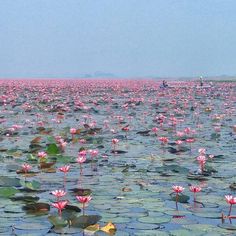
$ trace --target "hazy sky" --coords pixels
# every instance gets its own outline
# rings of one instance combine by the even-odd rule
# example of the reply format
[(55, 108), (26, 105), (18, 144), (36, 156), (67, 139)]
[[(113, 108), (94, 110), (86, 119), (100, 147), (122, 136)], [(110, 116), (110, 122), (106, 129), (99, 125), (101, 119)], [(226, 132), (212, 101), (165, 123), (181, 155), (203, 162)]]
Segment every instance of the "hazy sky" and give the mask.
[(236, 75), (236, 0), (0, 0), (0, 77), (76, 77), (81, 75), (98, 71), (110, 72), (120, 76), (177, 76), (220, 75), (225, 74)]

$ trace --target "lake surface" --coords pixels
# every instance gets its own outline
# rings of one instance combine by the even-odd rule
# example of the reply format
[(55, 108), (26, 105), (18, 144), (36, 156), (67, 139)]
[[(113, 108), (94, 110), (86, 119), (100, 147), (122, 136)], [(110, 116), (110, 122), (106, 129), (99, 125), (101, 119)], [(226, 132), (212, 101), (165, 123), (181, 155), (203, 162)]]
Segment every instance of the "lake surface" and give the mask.
[[(171, 235), (175, 236), (192, 235), (236, 235), (236, 220), (222, 219), (222, 213), (227, 217), (230, 205), (225, 201), (225, 195), (236, 195), (236, 144), (236, 82), (220, 82), (205, 83), (203, 87), (199, 87), (199, 82), (169, 82), (169, 88), (160, 88), (161, 82), (150, 80), (133, 81), (117, 80), (73, 80), (29, 81), (0, 81), (0, 155), (1, 159), (0, 190), (0, 235), (143, 235)], [(68, 200), (69, 207), (62, 210), (62, 217), (58, 216), (57, 209), (51, 205), (58, 201), (50, 192), (63, 188), (67, 193), (61, 200)], [(75, 198), (79, 195), (86, 196), (91, 194), (92, 200), (85, 206), (85, 215), (81, 214), (82, 204)], [(197, 159), (201, 148), (206, 149), (204, 154), (206, 162), (202, 171)], [(185, 187), (180, 195), (176, 206), (176, 195), (172, 189), (173, 184)], [(86, 150), (86, 160), (82, 165), (76, 162), (80, 150)], [(193, 184), (201, 187), (194, 201), (194, 194), (188, 189)], [(70, 169), (66, 176), (57, 168), (70, 164)], [(114, 224), (117, 230), (100, 229), (110, 222)], [(27, 174), (21, 169), (24, 163), (30, 164), (32, 168)], [(47, 153), (46, 159), (40, 159), (37, 154), (42, 151)], [(236, 215), (236, 206), (233, 205), (231, 215)], [(92, 157), (90, 150), (97, 150), (98, 154)], [(71, 134), (70, 128), (76, 128), (75, 134)], [(167, 142), (161, 142), (161, 137), (168, 138)], [(112, 139), (119, 140), (116, 144), (112, 143)]]

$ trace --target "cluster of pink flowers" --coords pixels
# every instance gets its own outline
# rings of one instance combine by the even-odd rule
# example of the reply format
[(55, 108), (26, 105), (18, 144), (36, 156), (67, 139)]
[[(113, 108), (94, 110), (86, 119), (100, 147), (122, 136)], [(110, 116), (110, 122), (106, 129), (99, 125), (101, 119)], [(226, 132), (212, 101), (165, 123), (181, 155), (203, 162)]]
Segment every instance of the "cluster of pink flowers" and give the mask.
[[(173, 184), (172, 189), (176, 194), (176, 203), (178, 200), (178, 195), (183, 192), (185, 188), (182, 186), (178, 185), (174, 185)], [(196, 193), (201, 191), (202, 189), (200, 186), (196, 185), (191, 185), (189, 188), (190, 191), (194, 193), (194, 201), (196, 201)]]

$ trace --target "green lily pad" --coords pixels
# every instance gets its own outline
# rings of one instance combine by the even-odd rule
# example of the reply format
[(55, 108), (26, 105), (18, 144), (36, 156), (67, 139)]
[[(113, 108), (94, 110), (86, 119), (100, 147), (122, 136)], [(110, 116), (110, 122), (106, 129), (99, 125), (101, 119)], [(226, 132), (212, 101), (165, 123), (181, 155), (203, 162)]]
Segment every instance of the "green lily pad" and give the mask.
[(53, 155), (61, 153), (60, 152), (59, 148), (58, 147), (55, 143), (51, 143), (53, 144), (49, 144), (46, 151), (48, 153), (46, 154)]
[[(171, 236), (188, 236), (192, 234), (193, 234), (193, 232), (189, 231), (191, 230), (183, 229), (176, 229), (178, 230), (173, 230), (169, 231)], [(202, 235), (202, 232), (198, 232), (194, 231), (194, 233), (195, 236), (199, 236)]]
[[(180, 195), (178, 195), (178, 202), (181, 203), (188, 203), (188, 202), (190, 198), (189, 196), (182, 194)], [(171, 199), (174, 201), (176, 201), (176, 195), (172, 194)]]
[(54, 227), (59, 228), (66, 227), (68, 225), (68, 221), (62, 218), (63, 217), (55, 216), (49, 216), (48, 219), (49, 221)]
[(39, 200), (40, 198), (37, 196), (23, 195), (17, 195), (9, 198), (13, 201), (18, 201), (31, 202), (35, 202)]
[(73, 192), (73, 194), (74, 194), (78, 196), (86, 196), (91, 195), (92, 192), (91, 189), (76, 188), (71, 189), (69, 190)]
[(17, 178), (13, 178), (5, 176), (0, 176), (0, 186), (3, 187), (18, 187), (22, 186), (20, 184), (20, 179)]
[(26, 181), (22, 180), (20, 182), (22, 186), (22, 188), (23, 186), (25, 190), (30, 190), (35, 191), (39, 190), (41, 186), (40, 182), (34, 180), (30, 182), (28, 181), (24, 182)]
[(137, 223), (133, 222), (135, 223), (129, 223), (127, 226), (127, 228), (131, 229), (140, 230), (150, 230), (159, 229), (160, 227), (160, 225), (158, 224), (149, 224), (143, 223), (139, 222), (141, 223)]
[(22, 207), (22, 209), (28, 213), (32, 214), (36, 214), (40, 213), (40, 214), (44, 213), (42, 214), (47, 214), (50, 210), (50, 205), (46, 203), (42, 203), (40, 202), (38, 203), (34, 203), (28, 204)]
[(46, 229), (46, 230), (50, 228), (49, 225), (41, 223), (25, 222), (26, 223), (15, 224), (14, 227), (15, 229), (24, 230), (42, 230)]
[(142, 223), (155, 224), (160, 224), (167, 223), (171, 221), (171, 218), (169, 217), (152, 217), (146, 216), (148, 217), (142, 217), (137, 220)]
[(82, 229), (78, 228), (73, 228), (66, 226), (64, 227), (55, 227), (50, 231), (56, 233), (58, 236), (58, 234), (61, 235), (75, 235), (73, 234), (78, 235), (83, 234), (82, 231)]
[(236, 225), (234, 224), (226, 223), (222, 223), (224, 224), (218, 224), (218, 227), (222, 228), (227, 230), (234, 231), (236, 230)]
[(4, 208), (4, 212), (9, 213), (22, 213), (23, 211), (22, 212), (22, 207), (19, 205), (8, 205)]
[(137, 230), (139, 231), (134, 234), (136, 236), (158, 236), (156, 235), (161, 236), (169, 236), (170, 234), (166, 232), (157, 230)]
[(72, 220), (71, 221), (71, 225), (72, 227), (83, 228), (83, 229), (88, 227), (89, 226), (97, 223), (102, 217), (98, 215), (85, 215), (77, 217)]
[(20, 191), (13, 187), (0, 187), (0, 197), (8, 198), (14, 195)]

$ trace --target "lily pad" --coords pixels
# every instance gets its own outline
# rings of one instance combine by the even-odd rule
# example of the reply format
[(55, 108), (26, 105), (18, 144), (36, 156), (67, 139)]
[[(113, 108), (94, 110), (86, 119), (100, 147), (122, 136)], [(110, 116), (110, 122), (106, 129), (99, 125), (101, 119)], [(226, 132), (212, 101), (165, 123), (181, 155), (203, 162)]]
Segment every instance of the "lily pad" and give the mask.
[(22, 181), (24, 180), (20, 181), (21, 184), (25, 191), (26, 190), (30, 190), (35, 191), (39, 190), (41, 186), (40, 182), (34, 180), (30, 182), (28, 181)]
[(97, 223), (102, 217), (98, 215), (85, 215), (77, 217), (70, 221), (72, 222), (70, 223), (72, 227), (82, 228), (84, 229), (91, 225), (93, 225)]
[(0, 197), (8, 198), (14, 195), (20, 191), (13, 187), (0, 187)]
[[(189, 196), (182, 194), (180, 195), (178, 195), (178, 202), (181, 203), (188, 203), (188, 202), (190, 198)], [(172, 193), (171, 198), (173, 201), (176, 201), (176, 196), (177, 195), (173, 194)]]
[(222, 223), (224, 224), (218, 224), (218, 227), (222, 228), (227, 230), (234, 231), (236, 230), (236, 225), (234, 224), (226, 223)]
[(82, 196), (86, 196), (91, 195), (92, 192), (91, 189), (76, 188), (71, 189), (69, 190), (72, 191), (75, 195)]
[(167, 223), (171, 221), (171, 218), (169, 217), (150, 217), (146, 216), (148, 217), (142, 217), (137, 220), (142, 223), (155, 224), (160, 224)]
[(55, 216), (49, 216), (48, 219), (51, 224), (55, 227), (57, 228), (66, 227), (68, 225), (68, 221), (62, 218), (63, 217)]
[(53, 155), (61, 153), (60, 152), (60, 151), (58, 147), (55, 143), (51, 143), (53, 144), (49, 144), (46, 151), (49, 155)]
[(37, 202), (39, 203), (34, 203), (28, 204), (22, 207), (22, 209), (28, 213), (33, 214), (47, 214), (50, 210), (50, 205), (46, 203), (45, 203)]
[(0, 186), (3, 187), (19, 187), (21, 186), (20, 181), (21, 180), (17, 178), (13, 178), (5, 176), (0, 176)]

